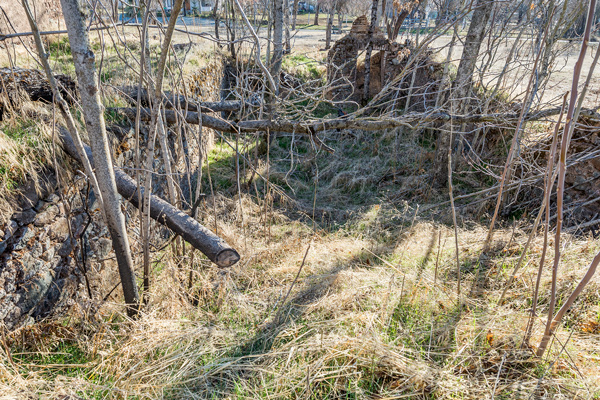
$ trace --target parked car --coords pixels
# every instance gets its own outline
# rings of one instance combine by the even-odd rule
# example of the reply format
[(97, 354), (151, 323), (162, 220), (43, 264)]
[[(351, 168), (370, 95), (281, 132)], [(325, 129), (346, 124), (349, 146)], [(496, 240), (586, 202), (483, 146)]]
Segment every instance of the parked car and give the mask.
[(315, 6), (311, 4), (304, 2), (299, 2), (298, 5), (298, 12), (301, 13), (307, 13), (314, 12), (315, 10)]

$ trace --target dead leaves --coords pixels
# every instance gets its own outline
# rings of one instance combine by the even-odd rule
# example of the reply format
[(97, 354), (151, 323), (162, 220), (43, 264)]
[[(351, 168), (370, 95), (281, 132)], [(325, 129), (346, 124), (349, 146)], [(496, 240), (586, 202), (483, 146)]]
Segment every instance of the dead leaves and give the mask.
[(488, 332), (486, 336), (486, 340), (489, 345), (492, 346), (493, 344), (494, 339), (494, 335), (491, 330), (488, 330)]

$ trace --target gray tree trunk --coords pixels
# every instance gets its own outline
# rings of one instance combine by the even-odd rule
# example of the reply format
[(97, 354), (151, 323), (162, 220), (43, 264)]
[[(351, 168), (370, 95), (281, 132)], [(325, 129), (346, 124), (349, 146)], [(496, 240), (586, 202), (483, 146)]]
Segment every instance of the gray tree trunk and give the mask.
[(365, 67), (363, 101), (367, 102), (369, 97), (370, 91), (370, 71), (371, 57), (373, 46), (372, 39), (374, 34), (377, 27), (377, 18), (378, 0), (373, 0), (372, 4), (371, 15), (371, 21), (369, 29), (369, 40), (366, 52), (365, 59)]
[(332, 6), (329, 12), (327, 21), (326, 36), (326, 43), (325, 50), (329, 50), (331, 46), (331, 41), (332, 29), (334, 13), (334, 9)]
[(292, 30), (296, 30), (296, 25), (298, 10), (299, 0), (294, 0), (293, 5), (293, 9), (292, 26)]
[(216, 0), (212, 11), (213, 16), (215, 23), (215, 28), (214, 26), (215, 32), (215, 36), (218, 41), (219, 39), (219, 28), (220, 22), (218, 9), (219, 7), (219, 0)]
[(284, 14), (285, 36), (285, 54), (290, 54), (291, 52), (291, 48), (290, 25), (290, 13), (289, 0), (284, 0)]
[(320, 4), (318, 1), (315, 7), (315, 15), (313, 25), (319, 25), (319, 20)]
[(104, 117), (97, 84), (95, 61), (95, 56), (90, 46), (85, 21), (85, 14), (78, 0), (61, 0), (62, 9), (68, 33), (78, 84), (85, 123), (90, 140), (90, 145), (95, 162), (97, 180), (102, 195), (107, 224), (111, 237), (117, 260), (125, 301), (128, 306), (128, 315), (135, 315), (139, 301), (138, 293), (129, 242), (126, 230), (125, 219), (121, 211), (120, 200), (117, 190), (114, 173), (105, 126)]
[(277, 93), (274, 94), (278, 96), (279, 89), (280, 75), (283, 53), (283, 24), (284, 20), (283, 9), (283, 0), (274, 0), (273, 5), (273, 43), (274, 41), (273, 50), (273, 57), (271, 67), (271, 74), (275, 83)]
[[(475, 70), (477, 60), (486, 29), (494, 4), (494, 0), (477, 0), (472, 18), (466, 38), (461, 60), (459, 64), (455, 81), (453, 82), (451, 95), (453, 101), (456, 105), (453, 110), (460, 115), (468, 104), (468, 98), (471, 92), (472, 86), (472, 77)], [(442, 129), (437, 142), (433, 180), (434, 186), (439, 188), (446, 186), (448, 175), (448, 146), (452, 146), (450, 135), (443, 132), (450, 129)]]
[[(236, 250), (231, 247), (223, 240), (189, 216), (169, 203), (151, 194), (148, 209), (150, 215), (153, 219), (169, 228), (200, 251), (221, 268), (230, 267), (239, 261), (240, 257)], [(139, 191), (137, 182), (118, 167), (115, 167), (115, 175), (117, 188), (120, 194), (138, 209), (143, 207), (140, 201)], [(81, 158), (77, 150), (71, 134), (68, 130), (59, 126), (59, 138), (65, 151), (72, 157), (81, 162)], [(85, 146), (84, 152), (93, 163), (94, 161), (89, 147)]]
[(118, 22), (118, 10), (119, 0), (113, 0), (113, 4), (112, 2), (113, 8), (113, 20), (116, 22)]

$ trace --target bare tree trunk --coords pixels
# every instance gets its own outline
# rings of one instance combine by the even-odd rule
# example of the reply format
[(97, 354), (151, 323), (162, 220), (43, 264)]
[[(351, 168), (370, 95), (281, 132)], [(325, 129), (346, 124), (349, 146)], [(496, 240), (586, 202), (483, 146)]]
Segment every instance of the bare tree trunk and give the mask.
[(291, 49), (290, 26), (290, 13), (289, 0), (284, 0), (284, 14), (285, 36), (285, 54), (289, 54), (291, 53)]
[(117, 190), (112, 162), (106, 133), (104, 117), (97, 84), (95, 61), (95, 56), (89, 44), (89, 40), (84, 19), (84, 12), (80, 6), (78, 0), (60, 0), (66, 25), (78, 82), (80, 97), (86, 126), (90, 140), (90, 146), (95, 160), (96, 174), (98, 182), (102, 195), (107, 224), (111, 237), (117, 260), (125, 301), (128, 306), (128, 315), (136, 315), (139, 299), (128, 238), (126, 231), (125, 218), (121, 211), (120, 200)]
[(59, 89), (58, 84), (53, 74), (40, 36), (38, 27), (30, 8), (27, 0), (23, 0), (22, 3), (33, 33), (37, 51), (47, 79), (50, 84), (54, 100), (58, 105), (58, 107), (69, 129), (73, 132), (74, 140), (77, 150), (87, 175), (90, 180), (99, 200), (101, 205), (103, 204), (101, 192), (92, 166), (89, 159), (87, 158), (84, 146), (77, 129), (75, 122), (69, 109), (69, 105), (63, 98)]
[(372, 39), (376, 29), (377, 25), (377, 16), (378, 0), (372, 0), (371, 21), (368, 33), (369, 39), (365, 57), (364, 72), (364, 80), (363, 101), (367, 102), (369, 97), (370, 91), (370, 78), (371, 57), (372, 53), (373, 45)]
[(235, 44), (236, 36), (236, 27), (237, 19), (235, 14), (235, 7), (229, 2), (225, 4), (227, 4), (230, 6), (231, 16), (229, 20), (228, 36), (229, 48), (232, 59), (235, 60), (237, 59)]
[(119, 18), (118, 9), (119, 0), (113, 0), (113, 20), (114, 22), (118, 22)]
[[(461, 59), (453, 86), (453, 100), (459, 102), (459, 107), (455, 108), (456, 113), (461, 113), (468, 102), (467, 98), (472, 89), (472, 78), (488, 21), (493, 8), (494, 0), (477, 0), (477, 2), (465, 41), (464, 47)], [(448, 143), (451, 139), (450, 136), (443, 133), (439, 135), (436, 151), (433, 180), (434, 186), (439, 188), (446, 186), (448, 174), (447, 168), (448, 162), (447, 153)]]
[[(213, 262), (222, 268), (230, 267), (239, 261), (240, 257), (236, 250), (230, 247), (227, 243), (212, 232), (200, 224), (193, 218), (157, 196), (150, 195), (149, 209), (148, 211), (152, 219), (166, 226), (208, 257)], [(116, 184), (120, 194), (136, 208), (142, 208), (140, 200), (138, 185), (136, 181), (119, 168), (115, 167)], [(65, 151), (75, 159), (82, 162), (72, 138), (72, 134), (66, 129), (59, 127), (59, 138)], [(84, 152), (93, 164), (94, 160), (89, 147), (85, 146)]]
[(272, 38), (273, 25), (272, 8), (272, 2), (268, 0), (268, 10), (267, 10), (269, 17), (267, 23), (268, 27), (267, 28), (267, 37), (266, 60), (266, 64), (270, 67), (272, 63), (272, 44), (271, 46)]
[(220, 22), (218, 9), (219, 7), (219, 0), (215, 0), (215, 3), (212, 12), (214, 20), (215, 25), (214, 30), (215, 28), (215, 36), (218, 41), (219, 39), (219, 28)]
[[(173, 5), (171, 16), (166, 30), (164, 39), (161, 45), (161, 52), (157, 67), (157, 71), (154, 83), (149, 80), (149, 90), (152, 94), (152, 102), (150, 132), (148, 136), (147, 152), (145, 163), (144, 194), (142, 201), (143, 226), (144, 250), (144, 292), (146, 297), (150, 282), (149, 278), (150, 262), (149, 242), (150, 228), (150, 198), (152, 183), (153, 166), (155, 159), (154, 153), (157, 134), (162, 133), (159, 128), (162, 123), (161, 118), (161, 114), (163, 93), (162, 88), (165, 69), (171, 41), (177, 18), (183, 5), (183, 0), (176, 0)], [(167, 175), (169, 175), (170, 165), (167, 165), (170, 159), (166, 158), (165, 163)], [(169, 191), (172, 202), (173, 200), (173, 188), (169, 185)], [(150, 73), (150, 65), (148, 65), (146, 70)], [(168, 176), (167, 183), (172, 177)], [(150, 1), (148, 7), (152, 6)]]
[(319, 20), (320, 4), (318, 1), (315, 7), (315, 15), (313, 25), (319, 25)]
[[(265, 76), (265, 78), (269, 84), (269, 88), (274, 92), (276, 91), (276, 85), (273, 78), (270, 73), (267, 67), (263, 63), (261, 59), (261, 51), (260, 40), (256, 32), (244, 12), (242, 6), (238, 0), (233, 0), (239, 12), (251, 35), (254, 39), (256, 48), (255, 52), (256, 62), (259, 66)], [(268, 53), (266, 58), (268, 63), (269, 58)]]
[(296, 25), (298, 10), (299, 0), (294, 0), (293, 5), (292, 27), (291, 29), (295, 31), (296, 29)]
[[(492, 241), (495, 227), (495, 223), (498, 216), (501, 204), (506, 195), (503, 196), (505, 183), (509, 180), (512, 173), (513, 163), (515, 155), (519, 147), (520, 139), (520, 132), (524, 122), (523, 117), (527, 114), (534, 97), (537, 88), (534, 84), (535, 78), (538, 74), (538, 66), (542, 50), (539, 50), (535, 59), (533, 68), (524, 97), (524, 104), (520, 113), (520, 117), (514, 133), (501, 177), (494, 212), (491, 219), (490, 226), (486, 239), (484, 243), (483, 251), (486, 253)], [(544, 39), (547, 34), (549, 25), (547, 25), (544, 34)]]
[(600, 261), (600, 252), (596, 255), (583, 278), (575, 289), (563, 304), (557, 314), (552, 318), (556, 300), (556, 289), (557, 275), (561, 254), (561, 233), (563, 218), (563, 205), (566, 170), (566, 160), (574, 126), (574, 121), (578, 120), (580, 110), (598, 58), (596, 56), (590, 68), (586, 82), (578, 99), (578, 92), (579, 80), (589, 41), (595, 12), (596, 0), (590, 0), (585, 29), (579, 56), (574, 69), (571, 93), (562, 140), (558, 166), (559, 170), (556, 205), (557, 209), (557, 220), (554, 244), (555, 248), (555, 256), (553, 266), (553, 275), (551, 301), (549, 305), (548, 318), (544, 334), (536, 353), (538, 357), (542, 357), (545, 351), (549, 341), (558, 325), (575, 300), (592, 278)]
[(332, 26), (333, 24), (334, 10), (332, 6), (329, 12), (327, 23), (326, 34), (326, 43), (325, 50), (326, 50), (330, 49), (331, 45)]
[(273, 39), (274, 45), (273, 54), (273, 58), (271, 66), (271, 75), (273, 78), (275, 83), (276, 91), (275, 95), (278, 95), (279, 89), (280, 73), (283, 54), (283, 24), (284, 20), (283, 11), (283, 0), (274, 0), (273, 3)]
[(393, 26), (387, 22), (387, 13), (383, 14), (386, 16), (384, 19), (386, 23), (384, 25), (387, 29), (388, 36), (391, 41), (395, 41), (398, 35), (404, 20), (415, 8), (419, 6), (419, 2), (415, 2), (411, 8), (403, 7), (402, 11), (397, 15), (396, 19), (392, 22)]
[[(564, 94), (561, 113), (556, 124), (547, 164), (544, 188), (544, 193), (543, 202), (539, 212), (538, 219), (541, 219), (541, 214), (545, 211), (544, 239), (541, 256), (539, 263), (537, 276), (532, 299), (531, 314), (525, 332), (523, 343), (529, 345), (531, 335), (536, 314), (539, 291), (548, 245), (548, 239), (550, 219), (550, 196), (556, 177), (554, 173), (554, 164), (558, 140), (558, 136), (567, 99), (568, 94)], [(534, 226), (530, 235), (533, 236), (538, 226)], [(527, 253), (524, 249), (522, 254)], [(555, 299), (551, 299), (552, 304)], [(550, 292), (555, 294), (555, 291)]]

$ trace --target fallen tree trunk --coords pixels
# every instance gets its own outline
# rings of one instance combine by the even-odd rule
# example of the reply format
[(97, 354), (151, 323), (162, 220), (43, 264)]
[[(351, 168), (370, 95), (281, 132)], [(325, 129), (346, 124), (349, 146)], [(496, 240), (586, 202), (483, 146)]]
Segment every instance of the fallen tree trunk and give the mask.
[[(152, 194), (150, 201), (150, 216), (158, 222), (166, 226), (208, 257), (214, 263), (223, 268), (232, 266), (239, 261), (240, 257), (237, 251), (230, 246), (224, 241), (194, 219), (164, 200)], [(126, 199), (136, 208), (140, 207), (136, 181), (115, 165), (114, 170), (117, 187), (119, 194)], [(80, 160), (73, 141), (70, 134), (66, 128), (59, 127), (59, 136), (63, 149), (72, 157), (78, 161)], [(93, 165), (93, 160), (90, 147), (85, 146), (86, 152)]]
[[(228, 121), (202, 113), (192, 112), (187, 112), (185, 116), (185, 121), (190, 124), (199, 124), (201, 119), (203, 127), (211, 128), (221, 132), (234, 133), (238, 131), (244, 133), (265, 131), (269, 129), (282, 132), (294, 132), (311, 136), (313, 140), (327, 151), (332, 153), (333, 149), (324, 144), (314, 133), (311, 127), (295, 121), (282, 120), (282, 121), (259, 120), (255, 121), (241, 121), (237, 123), (233, 121)], [(107, 110), (119, 113), (126, 116), (134, 121), (137, 113), (135, 108), (108, 108)], [(170, 110), (163, 111), (164, 119), (168, 123), (175, 123), (178, 118), (183, 118), (182, 115), (177, 116), (176, 111)], [(151, 121), (151, 110), (143, 107), (140, 111), (140, 119), (146, 121)], [(317, 129), (321, 131), (326, 129)]]
[[(234, 133), (238, 131), (244, 133), (263, 131), (269, 130), (283, 132), (292, 132), (312, 135), (317, 132), (335, 129), (359, 129), (371, 131), (394, 128), (403, 126), (414, 129), (418, 125), (426, 123), (450, 121), (451, 119), (456, 123), (494, 122), (507, 125), (519, 119), (519, 113), (506, 113), (459, 115), (453, 115), (443, 112), (434, 113), (409, 113), (396, 118), (383, 117), (375, 118), (342, 118), (314, 121), (270, 120), (251, 120), (235, 122), (203, 114), (201, 116), (202, 126), (225, 132)], [(550, 108), (529, 113), (523, 118), (527, 121), (543, 120), (559, 114), (561, 108)], [(122, 114), (131, 119), (136, 119), (136, 108), (109, 108), (109, 110)], [(175, 123), (177, 118), (182, 119), (183, 115), (176, 116), (176, 111), (166, 109), (164, 113), (165, 119), (168, 123)], [(185, 117), (185, 121), (190, 124), (199, 124), (200, 114), (196, 112), (188, 112)], [(600, 114), (590, 109), (581, 111), (581, 116), (593, 120), (600, 121)], [(149, 109), (143, 107), (140, 111), (140, 118), (145, 121), (149, 121), (151, 116)]]
[[(163, 95), (163, 103), (168, 109), (178, 108), (189, 111), (196, 112), (200, 109), (203, 113), (220, 112), (230, 112), (240, 110), (243, 102), (237, 101), (203, 102), (198, 102), (179, 94), (175, 94), (171, 92), (165, 92)], [(139, 93), (142, 106), (149, 107), (150, 103), (147, 89), (138, 90), (138, 87), (128, 86), (118, 88), (119, 91), (125, 95), (127, 100), (135, 107)]]

